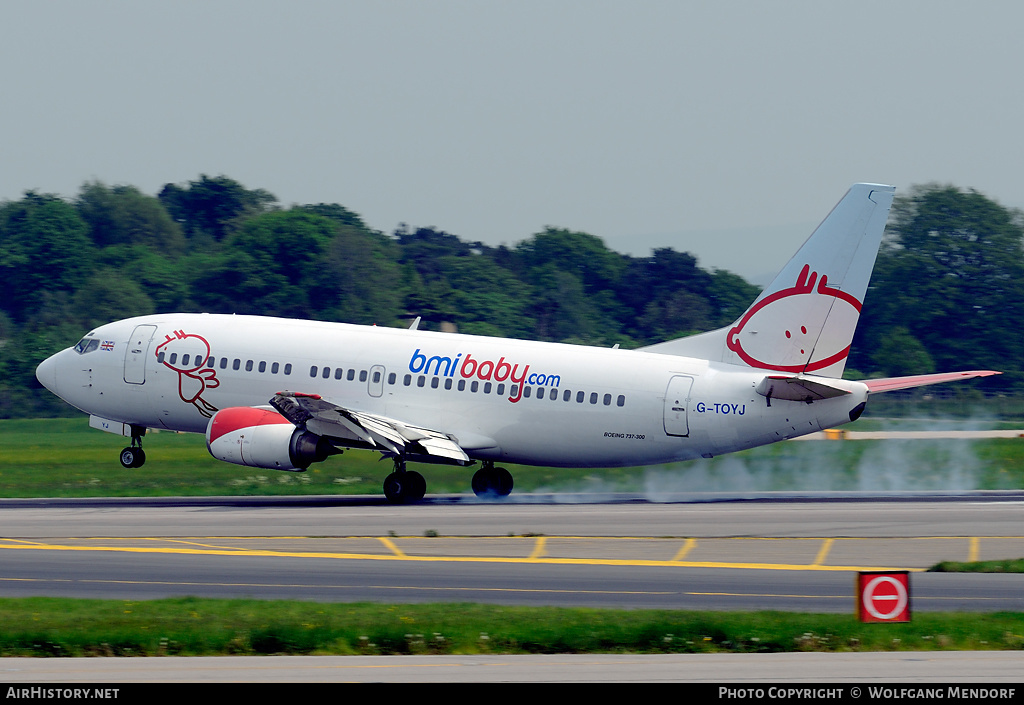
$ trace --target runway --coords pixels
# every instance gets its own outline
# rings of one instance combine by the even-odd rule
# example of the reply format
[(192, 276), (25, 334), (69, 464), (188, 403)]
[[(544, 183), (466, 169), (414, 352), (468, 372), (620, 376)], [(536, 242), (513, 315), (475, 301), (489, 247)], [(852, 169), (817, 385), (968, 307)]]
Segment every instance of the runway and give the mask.
[(628, 499), (610, 503), (555, 505), (525, 497), (514, 503), (485, 503), (458, 497), (436, 497), (421, 505), (395, 507), (371, 498), (99, 500), (2, 500), (0, 508), (4, 536), (0, 539), (0, 596), (49, 595), (138, 599), (186, 595), (332, 601), (445, 601), (609, 607), (726, 610), (768, 609), (820, 612), (851, 611), (853, 575), (860, 570), (891, 568), (912, 570), (913, 610), (1024, 610), (1024, 579), (1019, 575), (941, 574), (922, 571), (940, 560), (1015, 558), (1024, 555), (1024, 504), (1016, 493), (988, 493), (964, 497), (920, 497), (910, 501), (878, 496), (792, 497), (778, 501), (729, 500), (651, 504)]
[[(981, 684), (996, 702), (1019, 698), (1024, 651), (992, 652), (896, 652), (738, 654), (610, 654), (400, 656), (283, 656), (168, 658), (10, 659), (0, 665), (0, 682), (40, 684), (51, 683), (84, 683), (121, 684), (117, 698), (152, 695), (151, 691), (139, 691), (122, 684), (143, 683), (409, 683), (568, 683), (651, 683), (670, 682), (691, 684), (730, 684), (735, 687), (761, 687), (770, 698), (786, 697), (779, 689), (798, 683), (841, 684), (822, 697), (837, 699), (870, 695), (865, 683), (943, 683), (942, 696), (952, 698), (969, 684)], [(999, 689), (1015, 688), (1013, 696), (998, 697)], [(713, 699), (718, 696), (717, 688), (709, 686), (704, 692)], [(859, 686), (858, 696), (850, 691)]]
[[(629, 496), (593, 497), (586, 504), (555, 504), (549, 496), (518, 496), (513, 502), (487, 503), (463, 496), (431, 497), (421, 505), (395, 507), (373, 497), (44, 500), (0, 500), (0, 595), (144, 599), (187, 595), (328, 601), (440, 602), (713, 610), (775, 610), (840, 613), (853, 611), (853, 580), (856, 570), (886, 566), (911, 570), (912, 610), (1024, 611), (1024, 575), (931, 574), (922, 570), (940, 560), (1015, 558), (1024, 555), (1024, 496), (1016, 492), (933, 496), (846, 495), (704, 496), (654, 505)], [(4, 681), (29, 683), (262, 682), (597, 682), (816, 683), (835, 682), (1019, 683), (1023, 653), (883, 653), (840, 654), (598, 655), (403, 657), (273, 657), (190, 659), (16, 659), (2, 662)]]

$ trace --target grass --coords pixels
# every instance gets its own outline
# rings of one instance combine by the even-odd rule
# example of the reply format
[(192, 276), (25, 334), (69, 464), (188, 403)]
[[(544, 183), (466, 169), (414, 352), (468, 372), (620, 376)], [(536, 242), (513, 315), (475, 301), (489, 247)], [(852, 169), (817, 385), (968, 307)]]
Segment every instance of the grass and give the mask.
[[(1009, 489), (1024, 487), (1024, 443), (1021, 439), (947, 440), (930, 441), (910, 440), (866, 441), (801, 441), (785, 442), (706, 460), (649, 467), (583, 470), (507, 466), (515, 477), (516, 491), (565, 493), (634, 492), (656, 499), (662, 494), (683, 492), (742, 492), (799, 491)], [(0, 421), (0, 497), (188, 496), (380, 494), (382, 481), (392, 464), (369, 451), (350, 451), (313, 466), (303, 474), (236, 466), (215, 460), (208, 454), (202, 435), (152, 432), (144, 440), (148, 461), (142, 469), (124, 470), (116, 458), (128, 439), (91, 429), (85, 416), (68, 419)], [(430, 493), (467, 493), (472, 469), (440, 465), (416, 466), (426, 476)]]
[(648, 610), (612, 610), (453, 604), (394, 605), (372, 604), (331, 604), (296, 602), (183, 598), (148, 601), (111, 601), (52, 598), (0, 599), (0, 656), (193, 656), (197, 655), (334, 654), (641, 653), (937, 650), (1024, 649), (1024, 613), (970, 614), (926, 613), (905, 624), (861, 624), (852, 616), (770, 612), (736, 613)]
[[(504, 607), (489, 605), (413, 605), (335, 604), (185, 598), (148, 601), (106, 601), (47, 598), (0, 599), (0, 656), (139, 656), (240, 654), (401, 654), (838, 651), (1024, 649), (1024, 613), (920, 614), (909, 624), (862, 625), (852, 616), (769, 612), (740, 613)], [(601, 491), (644, 492), (655, 498), (661, 492), (899, 489), (1004, 489), (1024, 487), (1024, 443), (1014, 438), (979, 441), (788, 442), (705, 461), (647, 468), (578, 471), (510, 466), (518, 491), (578, 492)], [(149, 459), (144, 469), (124, 470), (116, 458), (127, 440), (89, 428), (85, 417), (68, 419), (0, 421), (0, 497), (42, 497), (336, 494), (379, 494), (390, 465), (373, 453), (352, 451), (298, 474), (233, 466), (211, 458), (200, 435), (152, 433), (144, 440)], [(468, 492), (470, 469), (429, 465), (422, 469), (433, 493)], [(942, 563), (932, 570), (975, 570), (979, 565)], [(997, 569), (1020, 571), (1023, 561), (1005, 561)], [(871, 418), (872, 427), (888, 423)]]
[(988, 561), (966, 562), (943, 561), (929, 568), (929, 572), (962, 572), (985, 573), (1024, 573), (1024, 558), (1019, 559), (995, 560)]

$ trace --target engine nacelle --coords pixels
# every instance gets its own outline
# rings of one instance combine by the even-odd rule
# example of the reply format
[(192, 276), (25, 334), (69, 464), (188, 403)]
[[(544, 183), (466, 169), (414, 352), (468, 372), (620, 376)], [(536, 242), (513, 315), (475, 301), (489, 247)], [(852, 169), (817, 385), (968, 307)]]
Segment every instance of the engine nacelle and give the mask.
[(312, 462), (319, 462), (338, 451), (322, 437), (298, 428), (276, 411), (249, 407), (234, 407), (218, 411), (210, 420), (206, 434), (208, 449), (212, 456), (220, 460), (241, 465), (271, 469), (304, 471)]

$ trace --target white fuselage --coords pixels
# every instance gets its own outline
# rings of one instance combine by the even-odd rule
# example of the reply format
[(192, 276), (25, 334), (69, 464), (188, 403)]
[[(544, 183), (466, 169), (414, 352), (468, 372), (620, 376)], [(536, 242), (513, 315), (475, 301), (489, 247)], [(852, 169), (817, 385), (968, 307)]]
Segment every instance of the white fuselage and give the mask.
[(208, 314), (168, 314), (134, 318), (105, 325), (89, 333), (102, 344), (90, 351), (65, 350), (41, 364), (37, 375), (42, 383), (77, 408), (99, 418), (151, 428), (205, 433), (211, 413), (230, 407), (265, 406), (275, 393), (287, 391), (315, 394), (347, 408), (385, 416), (452, 435), (472, 459), (568, 467), (606, 467), (668, 462), (731, 452), (805, 434), (850, 421), (850, 412), (867, 399), (867, 386), (857, 382), (828, 380), (851, 393), (811, 403), (767, 399), (755, 391), (767, 371), (697, 359), (645, 352), (299, 320)]

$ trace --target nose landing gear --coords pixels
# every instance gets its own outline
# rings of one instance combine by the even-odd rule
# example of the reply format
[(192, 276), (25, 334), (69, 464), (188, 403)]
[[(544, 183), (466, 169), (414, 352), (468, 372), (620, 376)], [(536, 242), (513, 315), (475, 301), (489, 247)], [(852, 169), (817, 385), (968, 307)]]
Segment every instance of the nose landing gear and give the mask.
[(131, 445), (123, 449), (120, 454), (120, 462), (124, 468), (129, 469), (141, 467), (145, 463), (146, 457), (142, 447), (142, 438), (147, 430), (143, 427), (132, 426)]

